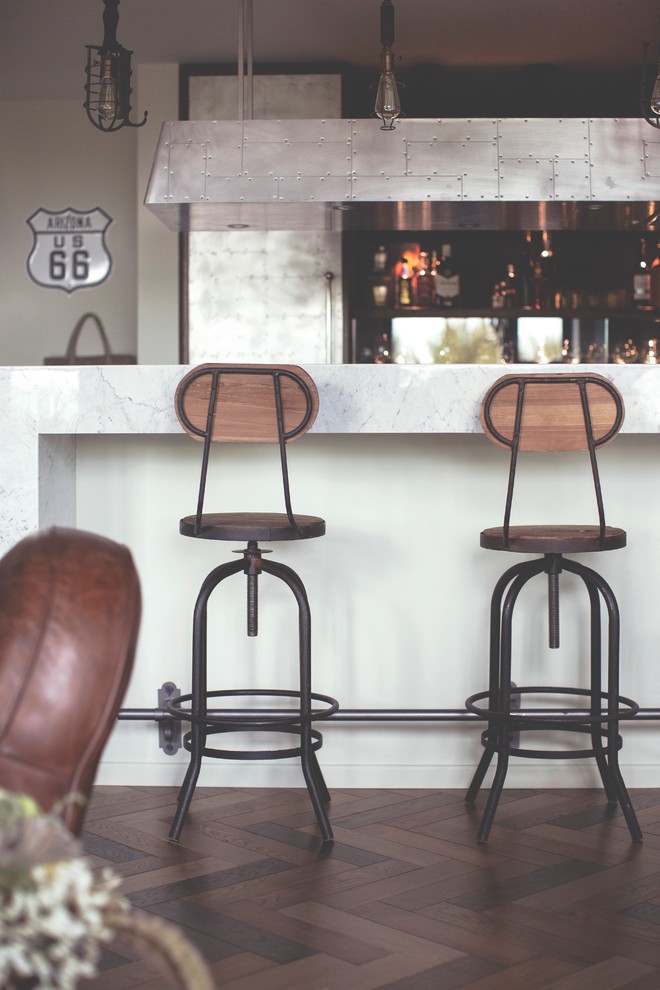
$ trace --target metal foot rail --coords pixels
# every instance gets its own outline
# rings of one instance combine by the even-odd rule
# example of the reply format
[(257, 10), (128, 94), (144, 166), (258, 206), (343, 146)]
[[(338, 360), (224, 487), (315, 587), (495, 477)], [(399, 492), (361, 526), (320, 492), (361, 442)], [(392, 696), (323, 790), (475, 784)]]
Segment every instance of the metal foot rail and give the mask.
[[(385, 722), (434, 723), (456, 722), (473, 723), (483, 726), (484, 719), (463, 708), (451, 709), (358, 708), (352, 709), (344, 708), (324, 719), (324, 723), (336, 722), (357, 723), (381, 723)], [(173, 718), (165, 708), (160, 706), (164, 701), (175, 695), (178, 690), (172, 683), (167, 683), (159, 690), (158, 707), (150, 708), (122, 708), (118, 713), (118, 720), (133, 721), (153, 721), (159, 724), (160, 747), (169, 755), (174, 755), (180, 747), (181, 722)], [(590, 712), (586, 709), (536, 709), (516, 714), (519, 718), (541, 719), (565, 714), (589, 716)], [(254, 714), (254, 709), (209, 709), (209, 715), (220, 716), (228, 721), (239, 721), (247, 714)], [(633, 717), (623, 720), (627, 724), (641, 722), (660, 721), (660, 708), (641, 708)], [(268, 716), (288, 718), (291, 714), (280, 709), (258, 709)]]

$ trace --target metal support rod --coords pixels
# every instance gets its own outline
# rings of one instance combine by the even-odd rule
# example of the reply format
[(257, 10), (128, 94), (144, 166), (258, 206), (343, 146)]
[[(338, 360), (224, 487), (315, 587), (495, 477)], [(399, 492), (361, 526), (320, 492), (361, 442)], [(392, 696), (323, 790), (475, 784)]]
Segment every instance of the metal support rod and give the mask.
[(237, 68), (238, 96), (238, 120), (253, 119), (253, 40), (252, 17), (252, 0), (238, 0), (238, 64)]
[(325, 296), (326, 335), (326, 363), (330, 365), (333, 361), (333, 319), (332, 288), (334, 277), (334, 272), (327, 271), (324, 276), (326, 285)]
[[(483, 725), (484, 719), (463, 709), (341, 709), (322, 722), (473, 722)], [(158, 708), (126, 708), (119, 711), (117, 719), (136, 721), (159, 721), (173, 716), (165, 710)], [(578, 715), (591, 716), (589, 709), (570, 709), (562, 710), (554, 709), (535, 709), (527, 714), (516, 712), (516, 717), (535, 719), (541, 719), (559, 715)], [(660, 721), (660, 708), (642, 708), (631, 718), (621, 719), (626, 725), (642, 721)], [(254, 714), (254, 709), (209, 709), (209, 715), (220, 716), (229, 720), (234, 718), (238, 721), (247, 714)], [(283, 713), (281, 709), (260, 709), (265, 715), (276, 716)]]

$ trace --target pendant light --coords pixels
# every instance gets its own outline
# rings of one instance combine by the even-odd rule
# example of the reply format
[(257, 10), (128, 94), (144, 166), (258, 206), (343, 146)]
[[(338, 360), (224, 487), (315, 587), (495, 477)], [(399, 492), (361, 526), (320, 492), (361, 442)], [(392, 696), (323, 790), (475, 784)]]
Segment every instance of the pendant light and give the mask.
[(382, 0), (380, 11), (381, 69), (375, 104), (375, 113), (383, 122), (381, 129), (386, 130), (394, 130), (394, 121), (400, 114), (400, 104), (397, 84), (393, 71), (393, 59), (392, 46), (394, 42), (394, 8), (392, 0)]
[[(660, 65), (657, 61), (649, 60), (649, 43), (643, 43), (643, 56), (641, 76), (641, 116), (652, 126), (660, 129)], [(649, 78), (654, 78), (654, 85), (649, 95), (648, 83)]]
[(130, 98), (131, 91), (130, 81), (132, 73), (131, 64), (131, 53), (117, 42), (118, 10), (119, 0), (103, 0), (105, 9), (103, 14), (104, 36), (101, 47), (88, 45), (85, 92), (86, 98), (84, 105), (89, 121), (98, 129), (104, 131), (115, 131), (124, 126), (139, 127), (147, 121), (147, 111), (139, 123), (131, 121), (129, 117), (131, 111)]
[[(660, 129), (660, 42), (655, 42), (652, 47), (647, 41), (642, 44), (643, 52), (643, 57), (641, 69), (641, 84), (640, 105), (641, 115), (651, 126)], [(648, 59), (651, 46), (655, 51), (655, 58)], [(658, 20), (660, 24), (660, 0), (656, 0), (659, 14)], [(651, 78), (655, 81), (649, 93), (649, 82)]]

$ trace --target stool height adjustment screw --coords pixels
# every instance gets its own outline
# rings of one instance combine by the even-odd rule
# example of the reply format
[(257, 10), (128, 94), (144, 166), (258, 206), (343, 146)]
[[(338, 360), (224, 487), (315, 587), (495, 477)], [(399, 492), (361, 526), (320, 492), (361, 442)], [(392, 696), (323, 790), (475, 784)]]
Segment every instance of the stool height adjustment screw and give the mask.
[(258, 577), (261, 572), (261, 553), (255, 541), (249, 541), (247, 549), (243, 551), (245, 560), (245, 572), (247, 576), (247, 637), (256, 637), (258, 633)]

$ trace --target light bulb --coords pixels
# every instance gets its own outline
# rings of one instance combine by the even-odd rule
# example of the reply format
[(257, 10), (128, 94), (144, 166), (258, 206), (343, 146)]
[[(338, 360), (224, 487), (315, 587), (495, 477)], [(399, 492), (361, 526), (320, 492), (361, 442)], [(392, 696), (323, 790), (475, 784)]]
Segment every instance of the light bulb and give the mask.
[(102, 60), (101, 80), (100, 83), (98, 107), (98, 115), (101, 120), (114, 120), (118, 112), (118, 104), (117, 83), (112, 72), (112, 58), (104, 56)]
[(383, 129), (392, 129), (393, 122), (400, 114), (400, 104), (397, 84), (391, 68), (391, 52), (387, 49), (383, 52), (382, 69), (378, 86), (375, 104), (375, 114), (383, 120)]
[(660, 66), (656, 78), (651, 97), (650, 104), (650, 109), (653, 114), (660, 115)]

